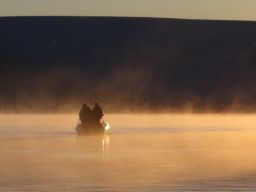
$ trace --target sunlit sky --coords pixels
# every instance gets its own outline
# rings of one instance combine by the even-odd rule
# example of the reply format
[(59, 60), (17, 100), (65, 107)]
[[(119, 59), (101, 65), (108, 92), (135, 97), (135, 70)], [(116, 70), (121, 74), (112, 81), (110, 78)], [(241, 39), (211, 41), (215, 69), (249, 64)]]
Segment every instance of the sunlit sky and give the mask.
[(0, 0), (0, 16), (108, 16), (143, 17), (152, 17), (175, 18), (198, 19), (212, 19), (235, 20), (256, 20), (256, 14), (255, 10), (256, 4), (256, 0)]

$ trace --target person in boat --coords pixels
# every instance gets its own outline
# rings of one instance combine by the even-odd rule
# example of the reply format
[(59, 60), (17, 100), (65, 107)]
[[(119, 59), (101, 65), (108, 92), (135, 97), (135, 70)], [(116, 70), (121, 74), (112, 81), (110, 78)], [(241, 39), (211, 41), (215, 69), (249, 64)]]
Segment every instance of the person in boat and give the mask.
[(80, 133), (85, 132), (89, 131), (88, 132), (92, 131), (93, 132), (97, 131), (104, 132), (105, 130), (105, 124), (102, 123), (101, 120), (103, 116), (103, 113), (101, 107), (97, 104), (99, 103), (95, 103), (95, 105), (93, 109), (91, 110), (88, 106), (87, 104), (83, 104), (79, 114), (79, 118), (81, 122), (76, 128), (77, 132)]
[(100, 123), (100, 121), (104, 115), (103, 114), (101, 107), (99, 106), (97, 102), (96, 101), (94, 108), (92, 109), (93, 115), (94, 113), (95, 121), (98, 123)]
[(92, 121), (92, 111), (88, 106), (87, 104), (83, 104), (83, 105), (80, 111), (79, 116), (81, 123), (84, 124), (88, 123)]

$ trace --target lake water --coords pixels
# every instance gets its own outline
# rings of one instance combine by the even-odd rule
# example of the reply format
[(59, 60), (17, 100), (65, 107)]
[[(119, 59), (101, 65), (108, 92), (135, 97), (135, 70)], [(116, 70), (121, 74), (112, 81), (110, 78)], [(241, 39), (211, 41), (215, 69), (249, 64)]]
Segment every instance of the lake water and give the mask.
[(105, 121), (110, 123), (111, 128), (108, 134), (100, 135), (77, 136), (75, 131), (78, 115), (0, 115), (0, 191), (115, 191), (256, 191), (256, 115), (117, 115), (105, 115)]

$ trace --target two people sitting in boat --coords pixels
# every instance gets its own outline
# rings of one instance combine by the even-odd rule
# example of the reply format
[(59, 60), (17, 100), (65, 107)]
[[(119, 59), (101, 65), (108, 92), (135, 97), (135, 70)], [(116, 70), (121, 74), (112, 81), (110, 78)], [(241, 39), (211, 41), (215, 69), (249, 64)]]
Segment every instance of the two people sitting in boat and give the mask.
[(87, 104), (83, 104), (83, 105), (80, 111), (79, 116), (80, 120), (83, 126), (84, 125), (99, 125), (102, 118), (104, 116), (101, 107), (97, 104), (99, 103), (95, 103), (95, 107), (94, 105), (93, 109), (90, 109)]

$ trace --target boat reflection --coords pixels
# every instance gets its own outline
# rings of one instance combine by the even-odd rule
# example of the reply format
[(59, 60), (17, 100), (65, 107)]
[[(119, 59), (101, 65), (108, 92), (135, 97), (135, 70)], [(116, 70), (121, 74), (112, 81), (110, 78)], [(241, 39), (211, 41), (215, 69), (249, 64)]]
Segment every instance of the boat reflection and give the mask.
[(96, 134), (92, 135), (78, 135), (77, 138), (77, 146), (79, 151), (85, 153), (89, 154), (90, 152), (91, 154), (93, 153), (96, 155), (101, 153), (103, 156), (104, 159), (105, 157), (105, 156), (109, 149), (110, 141), (110, 135), (106, 134)]

